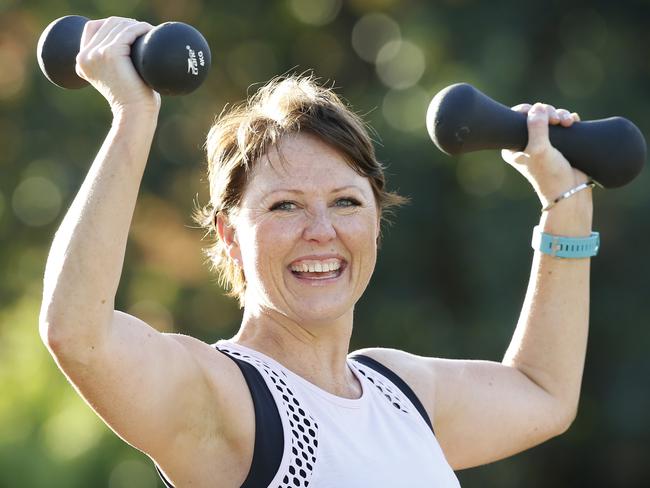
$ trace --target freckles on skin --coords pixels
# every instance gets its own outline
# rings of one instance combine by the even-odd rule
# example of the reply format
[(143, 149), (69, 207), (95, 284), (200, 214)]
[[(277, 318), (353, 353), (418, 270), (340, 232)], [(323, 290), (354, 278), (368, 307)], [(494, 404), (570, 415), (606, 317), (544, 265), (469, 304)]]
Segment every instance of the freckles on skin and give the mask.
[[(340, 153), (313, 136), (303, 135), (285, 136), (280, 145), (281, 156), (274, 150), (257, 162), (243, 196), (241, 207), (236, 224), (244, 269), (251, 289), (258, 291), (257, 301), (292, 315), (307, 313), (309, 307), (329, 310), (351, 308), (365, 290), (374, 269), (376, 258), (376, 241), (379, 229), (379, 216), (375, 198), (369, 181), (351, 168)], [(305, 282), (298, 282), (287, 267), (290, 263), (304, 256), (338, 254), (349, 264), (342, 274), (346, 279), (331, 286), (310, 286)]]

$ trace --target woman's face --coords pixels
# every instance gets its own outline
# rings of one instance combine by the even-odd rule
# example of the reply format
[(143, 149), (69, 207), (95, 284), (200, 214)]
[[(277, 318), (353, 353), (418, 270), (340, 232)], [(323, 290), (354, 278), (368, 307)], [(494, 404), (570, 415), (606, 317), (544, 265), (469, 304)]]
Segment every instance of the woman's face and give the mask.
[(379, 215), (375, 198), (368, 179), (356, 173), (346, 162), (339, 152), (310, 134), (294, 134), (283, 138), (278, 147), (257, 162), (242, 198), (241, 207), (232, 221), (233, 243), (230, 254), (242, 264), (247, 284), (245, 306), (275, 311), (297, 322), (313, 322), (333, 320), (352, 310), (368, 284), (376, 262), (376, 246), (379, 229)]

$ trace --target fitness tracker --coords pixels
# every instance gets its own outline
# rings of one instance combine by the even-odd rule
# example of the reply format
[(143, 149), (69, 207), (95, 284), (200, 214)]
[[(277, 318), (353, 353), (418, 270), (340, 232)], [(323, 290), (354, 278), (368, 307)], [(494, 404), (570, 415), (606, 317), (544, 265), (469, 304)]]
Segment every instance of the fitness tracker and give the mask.
[(538, 226), (534, 226), (533, 235), (531, 244), (533, 249), (552, 256), (560, 258), (586, 258), (595, 256), (598, 252), (600, 244), (600, 237), (598, 232), (592, 232), (589, 237), (569, 237), (559, 236), (543, 233)]

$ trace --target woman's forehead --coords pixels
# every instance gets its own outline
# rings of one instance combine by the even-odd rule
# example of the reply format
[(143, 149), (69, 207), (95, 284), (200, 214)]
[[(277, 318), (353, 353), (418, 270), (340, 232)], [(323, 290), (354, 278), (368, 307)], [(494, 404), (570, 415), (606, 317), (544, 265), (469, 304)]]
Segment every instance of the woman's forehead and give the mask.
[(371, 190), (371, 186), (366, 177), (359, 175), (349, 164), (342, 153), (313, 135), (309, 134), (293, 134), (283, 137), (279, 144), (275, 146), (259, 159), (254, 166), (249, 183), (249, 189), (265, 192), (272, 191), (277, 188), (300, 190), (316, 186), (323, 189), (331, 187), (335, 188), (353, 185), (366, 189)]

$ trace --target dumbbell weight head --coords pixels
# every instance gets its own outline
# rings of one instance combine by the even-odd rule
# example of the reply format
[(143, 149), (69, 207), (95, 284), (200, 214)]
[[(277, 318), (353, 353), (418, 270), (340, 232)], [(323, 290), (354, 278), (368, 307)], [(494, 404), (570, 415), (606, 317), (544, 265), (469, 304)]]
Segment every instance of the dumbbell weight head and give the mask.
[[(138, 37), (131, 48), (131, 59), (138, 74), (150, 87), (164, 95), (181, 95), (189, 93), (198, 88), (207, 75), (211, 64), (211, 53), (208, 45), (201, 33), (190, 25), (179, 22), (167, 22), (158, 26), (143, 36)], [(40, 67), (47, 78), (55, 84), (64, 88), (81, 88), (89, 84), (77, 75), (75, 69), (76, 61), (84, 26), (88, 19), (84, 17), (71, 15), (55, 20), (43, 32), (38, 43), (37, 54)]]
[(76, 89), (87, 86), (88, 82), (77, 75), (75, 70), (76, 62), (76, 57), (79, 52), (81, 38), (85, 24), (90, 20), (85, 17), (74, 15), (69, 15), (55, 20), (49, 24), (40, 36), (37, 47), (37, 57), (40, 68), (46, 77), (53, 83), (62, 88)]
[(150, 86), (163, 95), (182, 95), (192, 92), (204, 81), (211, 64), (211, 53), (207, 43), (199, 31), (187, 24), (179, 22), (166, 22), (156, 27), (145, 35), (138, 38), (132, 46), (131, 51), (131, 58), (136, 69), (145, 82)]

